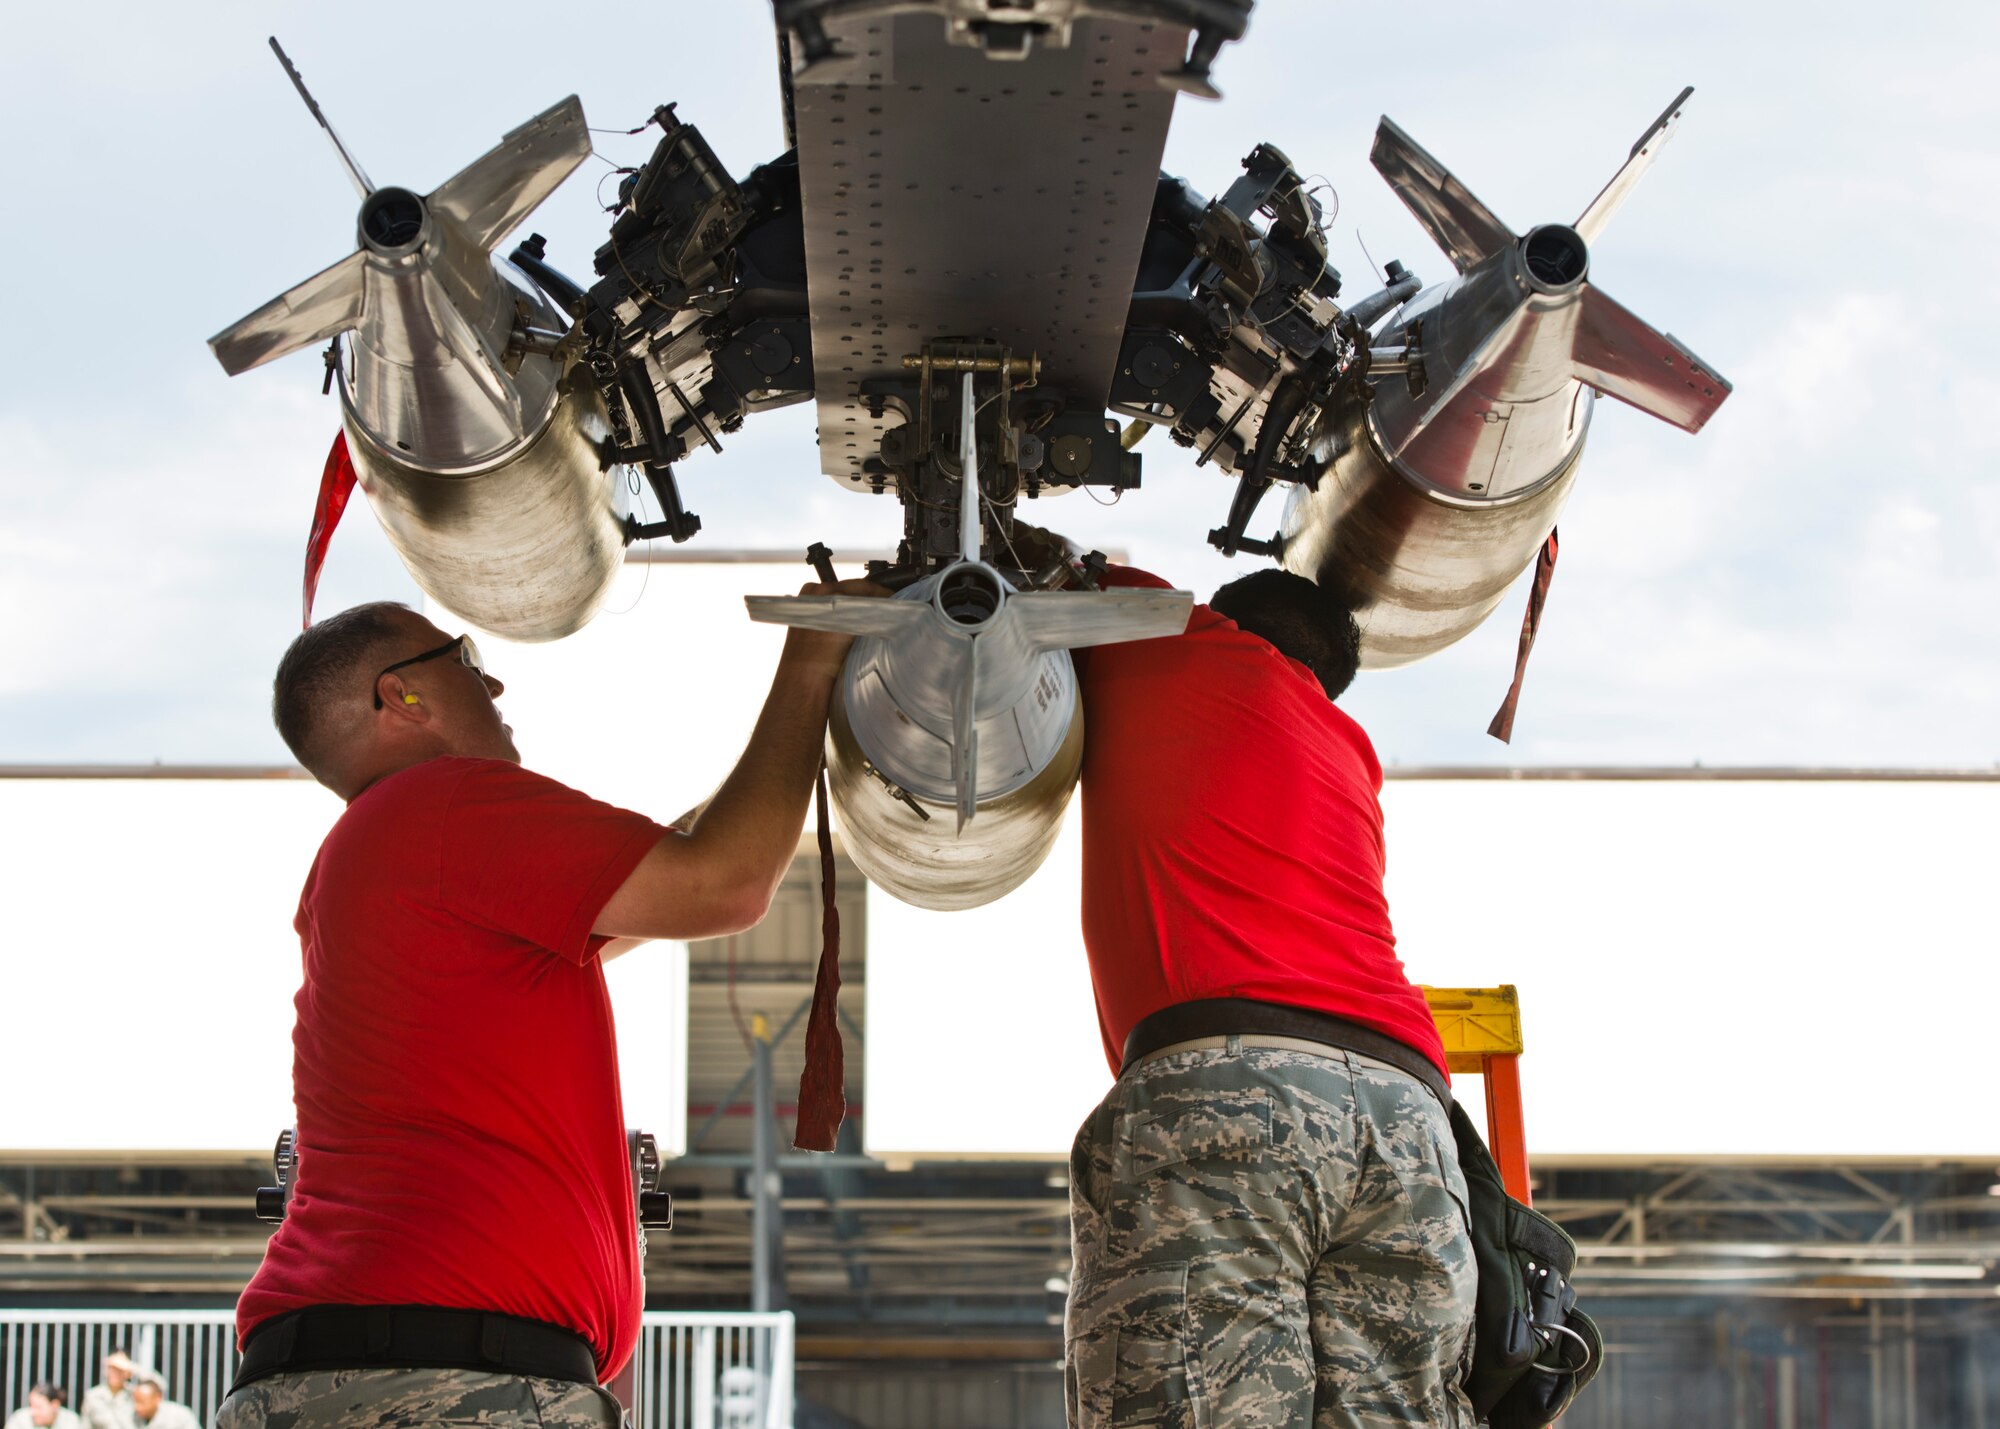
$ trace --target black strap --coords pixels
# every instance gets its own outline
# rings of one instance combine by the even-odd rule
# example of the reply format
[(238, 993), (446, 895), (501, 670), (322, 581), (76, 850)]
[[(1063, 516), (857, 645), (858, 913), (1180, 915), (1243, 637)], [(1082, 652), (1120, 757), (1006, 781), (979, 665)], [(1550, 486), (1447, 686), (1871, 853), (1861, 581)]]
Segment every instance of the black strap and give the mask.
[(1430, 1058), (1401, 1041), (1359, 1023), (1327, 1013), (1250, 999), (1212, 998), (1177, 1004), (1149, 1015), (1134, 1026), (1125, 1043), (1120, 1075), (1139, 1059), (1162, 1048), (1197, 1039), (1231, 1035), (1281, 1036), (1314, 1042), (1380, 1060), (1420, 1081), (1448, 1109), (1452, 1101), (1447, 1081)]
[(317, 1306), (276, 1317), (256, 1327), (244, 1348), (232, 1391), (267, 1376), (288, 1371), (388, 1368), (468, 1369), (590, 1384), (597, 1383), (595, 1354), (583, 1336), (546, 1322), (488, 1311), (417, 1306)]

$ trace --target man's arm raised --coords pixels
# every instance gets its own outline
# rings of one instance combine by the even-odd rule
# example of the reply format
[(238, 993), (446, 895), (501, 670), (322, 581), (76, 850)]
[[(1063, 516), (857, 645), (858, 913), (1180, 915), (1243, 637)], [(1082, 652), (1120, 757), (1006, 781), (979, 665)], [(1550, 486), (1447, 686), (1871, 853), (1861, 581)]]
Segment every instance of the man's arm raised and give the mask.
[[(761, 920), (794, 856), (822, 755), (823, 741), (834, 685), (852, 640), (848, 635), (790, 629), (770, 691), (743, 755), (687, 831), (671, 833), (657, 842), (599, 913), (592, 931), (615, 939), (706, 938), (743, 930)], [(881, 588), (859, 580), (830, 585), (807, 584), (800, 594), (886, 595)]]

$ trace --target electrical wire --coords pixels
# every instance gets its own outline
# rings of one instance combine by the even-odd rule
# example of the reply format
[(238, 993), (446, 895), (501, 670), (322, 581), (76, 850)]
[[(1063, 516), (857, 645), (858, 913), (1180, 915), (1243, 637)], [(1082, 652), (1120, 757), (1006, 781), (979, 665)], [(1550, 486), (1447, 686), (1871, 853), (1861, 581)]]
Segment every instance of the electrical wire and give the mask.
[(1356, 234), (1356, 239), (1366, 259), (1384, 287), (1389, 286), (1389, 280), (1385, 271), (1377, 265), (1362, 238), (1360, 229), (1357, 225)]
[(1029, 575), (1026, 565), (1021, 559), (1008, 533), (999, 518), (999, 508), (991, 496), (986, 495), (982, 488), (980, 495), (993, 519), (994, 526), (1014, 563), (1015, 568)]
[[(637, 609), (648, 589), (653, 562), (649, 559), (641, 562), (643, 567), (641, 588), (630, 604), (622, 610), (605, 612), (609, 615), (621, 617), (630, 614)], [(641, 518), (647, 514), (643, 483), (636, 468), (628, 468), (628, 483), (631, 493), (638, 498)], [(652, 554), (653, 538), (645, 537), (645, 542), (648, 558)], [(642, 524), (650, 524), (642, 520)]]
[[(1332, 196), (1332, 207), (1315, 226), (1319, 233), (1326, 236), (1340, 211), (1340, 198), (1337, 190), (1324, 174), (1316, 172), (1306, 176), (1301, 182), (1305, 197), (1309, 200), (1314, 193), (1324, 190)], [(1316, 179), (1320, 181), (1316, 185), (1309, 182)]]
[(636, 168), (615, 165), (600, 176), (595, 189), (595, 200), (601, 210), (607, 213), (615, 213), (622, 207), (622, 203), (606, 205), (602, 197), (602, 185), (605, 180), (615, 177), (622, 177), (639, 172)]

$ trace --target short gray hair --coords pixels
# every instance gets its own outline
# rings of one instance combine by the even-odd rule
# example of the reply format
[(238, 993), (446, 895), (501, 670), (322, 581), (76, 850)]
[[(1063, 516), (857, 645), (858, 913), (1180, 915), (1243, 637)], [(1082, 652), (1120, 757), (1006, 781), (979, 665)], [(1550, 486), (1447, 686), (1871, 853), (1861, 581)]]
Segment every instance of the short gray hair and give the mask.
[(400, 637), (394, 614), (409, 609), (398, 602), (382, 601), (359, 605), (322, 619), (293, 639), (280, 661), (273, 685), (272, 714), (277, 730), (299, 762), (318, 777), (327, 755), (326, 738), (330, 728), (329, 712), (340, 702), (366, 692), (359, 687), (365, 673)]

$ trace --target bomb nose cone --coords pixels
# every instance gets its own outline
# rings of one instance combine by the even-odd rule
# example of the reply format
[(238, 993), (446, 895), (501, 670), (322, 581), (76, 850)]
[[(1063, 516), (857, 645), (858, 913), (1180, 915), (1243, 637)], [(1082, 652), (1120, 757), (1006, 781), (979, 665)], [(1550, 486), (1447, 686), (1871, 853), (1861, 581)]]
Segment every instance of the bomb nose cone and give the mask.
[(1539, 291), (1549, 294), (1561, 294), (1574, 291), (1582, 285), (1588, 273), (1588, 247), (1576, 230), (1564, 224), (1546, 224), (1531, 230), (1520, 242), (1523, 261), (1532, 285)]
[(431, 223), (428, 208), (421, 196), (401, 187), (384, 187), (373, 192), (363, 201), (357, 221), (357, 245), (379, 256), (391, 258), (404, 257), (418, 250), (430, 235)]

